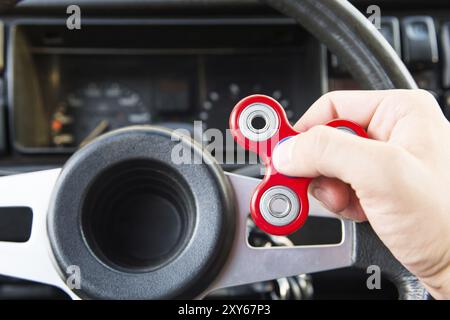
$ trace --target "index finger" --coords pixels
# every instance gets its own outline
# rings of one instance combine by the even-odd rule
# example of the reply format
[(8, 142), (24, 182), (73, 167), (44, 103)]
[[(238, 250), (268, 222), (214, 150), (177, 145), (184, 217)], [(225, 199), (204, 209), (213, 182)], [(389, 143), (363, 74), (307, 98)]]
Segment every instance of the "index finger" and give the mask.
[(294, 127), (297, 131), (305, 131), (315, 126), (324, 124), (334, 119), (339, 118), (350, 120), (355, 122), (367, 129), (371, 120), (377, 109), (386, 96), (390, 95), (395, 90), (369, 91), (361, 91), (336, 91), (330, 92), (324, 95), (315, 102), (299, 120)]

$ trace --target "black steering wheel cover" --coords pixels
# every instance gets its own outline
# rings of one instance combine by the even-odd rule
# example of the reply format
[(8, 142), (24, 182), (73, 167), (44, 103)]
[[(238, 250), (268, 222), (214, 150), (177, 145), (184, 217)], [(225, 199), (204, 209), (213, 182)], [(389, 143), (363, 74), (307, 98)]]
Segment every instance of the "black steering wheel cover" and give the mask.
[[(142, 300), (165, 299), (192, 299), (204, 292), (216, 278), (226, 262), (234, 237), (235, 227), (235, 199), (231, 185), (215, 159), (190, 137), (183, 136), (168, 129), (152, 126), (137, 126), (117, 130), (103, 135), (75, 153), (64, 166), (56, 184), (48, 212), (47, 229), (53, 254), (61, 274), (64, 275), (70, 266), (79, 266), (81, 273), (81, 289), (72, 289), (82, 299), (125, 299)], [(182, 250), (177, 253), (176, 257), (157, 269), (136, 272), (114, 268), (106, 264), (92, 249), (86, 238), (82, 222), (82, 214), (87, 192), (95, 181), (102, 173), (118, 164), (137, 159), (143, 161), (149, 161), (163, 163), (172, 169), (176, 177), (183, 177), (194, 202), (195, 225)], [(174, 163), (170, 153), (177, 145), (197, 159), (201, 159), (202, 163)]]
[[(388, 43), (369, 21), (353, 6), (347, 1), (287, 0), (261, 0), (287, 16), (291, 17), (313, 34), (343, 61), (353, 76), (364, 88), (377, 90), (392, 89), (396, 88), (411, 89), (417, 88), (416, 84), (408, 70)], [(371, 265), (378, 265), (382, 271), (396, 286), (399, 292), (399, 298), (409, 300), (426, 299), (430, 296), (418, 279), (402, 266), (377, 236), (370, 225), (366, 223), (355, 223), (354, 250), (354, 266), (364, 269)]]
[(413, 275), (396, 259), (379, 238), (373, 230), (368, 222), (355, 224), (355, 234), (354, 243), (355, 249), (354, 266), (365, 270), (370, 265), (375, 265), (379, 266), (381, 270), (396, 286), (398, 290), (399, 299), (404, 300), (426, 300), (431, 298), (418, 279)]
[(294, 18), (297, 22), (314, 35), (342, 60), (352, 75), (364, 88), (374, 90), (395, 89), (412, 89), (417, 88), (415, 81), (395, 51), (370, 22), (351, 4), (347, 1), (297, 0), (261, 0), (288, 16)]

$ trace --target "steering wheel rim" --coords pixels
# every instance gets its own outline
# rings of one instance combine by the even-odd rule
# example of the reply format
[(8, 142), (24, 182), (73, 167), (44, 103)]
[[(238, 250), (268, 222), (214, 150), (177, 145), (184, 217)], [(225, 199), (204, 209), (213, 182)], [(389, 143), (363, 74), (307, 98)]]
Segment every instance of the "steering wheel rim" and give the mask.
[(351, 4), (347, 0), (327, 1), (301, 0), (261, 0), (286, 15), (293, 18), (340, 58), (353, 76), (364, 88), (374, 90), (397, 89), (416, 89), (417, 85), (408, 70), (395, 51), (372, 24)]
[[(367, 89), (387, 89), (400, 88), (411, 89), (417, 87), (412, 77), (395, 52), (363, 15), (348, 2), (343, 0), (331, 1), (301, 0), (264, 0), (262, 1), (288, 16), (293, 18), (332, 50), (348, 67), (353, 76)], [(36, 184), (31, 184), (31, 193), (36, 187), (42, 188), (43, 196), (35, 207), (33, 200), (30, 206), (37, 211), (37, 223), (33, 222), (33, 231), (35, 227), (39, 233), (32, 238), (31, 248), (35, 251), (30, 253), (30, 248), (10, 246), (0, 242), (0, 255), (28, 253), (29, 257), (12, 258), (8, 263), (0, 264), (0, 273), (56, 285), (61, 288), (74, 298), (78, 298), (61, 278), (62, 271), (56, 269), (55, 273), (47, 274), (41, 269), (55, 267), (55, 262), (53, 257), (41, 265), (37, 264), (33, 270), (24, 268), (17, 271), (17, 264), (26, 261), (32, 262), (38, 253), (43, 254), (48, 251), (45, 222), (47, 206), (42, 205), (42, 201), (50, 201), (53, 186), (60, 174), (59, 170), (0, 178), (0, 190), (2, 195), (11, 195), (12, 200), (0, 198), (0, 206), (27, 203), (27, 199), (19, 199), (11, 193), (19, 190), (24, 191), (23, 186), (30, 185), (29, 180), (40, 179)], [(352, 239), (346, 239), (343, 249), (351, 249), (352, 255), (349, 260), (340, 264), (333, 264), (334, 268), (350, 265), (363, 268), (376, 263), (398, 288), (400, 299), (425, 299), (429, 297), (426, 291), (417, 279), (411, 274), (396, 260), (367, 223), (358, 224), (345, 222), (345, 231), (352, 231)], [(244, 265), (238, 263), (230, 267), (237, 256), (232, 249), (222, 275), (210, 286), (210, 290), (231, 285), (242, 284), (243, 279), (236, 279), (236, 271)], [(242, 188), (249, 192), (258, 181), (250, 181), (229, 175), (229, 179), (237, 195)], [(204, 1), (175, 0), (173, 3), (211, 5), (216, 1)], [(283, 266), (280, 271), (284, 277), (295, 272), (295, 266)], [(312, 266), (301, 271), (330, 269), (331, 263), (319, 267)], [(268, 262), (267, 257), (254, 253), (253, 257), (261, 262)], [(296, 253), (288, 248), (277, 251), (278, 255)], [(246, 196), (240, 198), (240, 206), (245, 209)], [(329, 249), (330, 254), (338, 254), (342, 251)], [(223, 176), (223, 185), (228, 186), (227, 179)], [(238, 237), (235, 242), (244, 240)], [(37, 242), (41, 243), (36, 251)], [(251, 276), (245, 281), (252, 281)], [(276, 272), (271, 276), (277, 276)]]

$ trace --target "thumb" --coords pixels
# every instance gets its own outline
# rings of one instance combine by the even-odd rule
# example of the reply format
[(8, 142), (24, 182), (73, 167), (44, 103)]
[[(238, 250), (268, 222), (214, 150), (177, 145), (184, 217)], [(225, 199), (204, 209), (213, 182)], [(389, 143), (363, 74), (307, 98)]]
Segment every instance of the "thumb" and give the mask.
[(314, 178), (320, 176), (335, 178), (351, 185), (356, 192), (362, 187), (379, 188), (386, 188), (387, 179), (394, 174), (395, 166), (393, 162), (401, 157), (401, 149), (387, 143), (363, 138), (326, 126), (316, 126), (307, 131), (287, 140), (276, 147), (273, 154), (273, 165), (280, 173), (293, 176)]

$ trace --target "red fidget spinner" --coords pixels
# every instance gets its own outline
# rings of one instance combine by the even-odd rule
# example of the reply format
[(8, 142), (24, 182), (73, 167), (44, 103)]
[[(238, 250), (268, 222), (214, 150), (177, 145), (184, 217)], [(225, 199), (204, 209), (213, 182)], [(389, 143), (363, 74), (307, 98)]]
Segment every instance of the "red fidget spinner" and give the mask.
[[(301, 134), (293, 129), (288, 120), (284, 109), (276, 100), (264, 95), (252, 95), (241, 100), (234, 108), (230, 117), (230, 128), (235, 141), (245, 149), (257, 153), (261, 158), (266, 168), (265, 176), (254, 192), (251, 202), (251, 215), (256, 225), (264, 231), (273, 235), (288, 235), (299, 229), (305, 222), (309, 213), (308, 188), (311, 178), (290, 177), (277, 172), (273, 166), (271, 159), (272, 153), (277, 144), (293, 136)], [(367, 138), (367, 134), (363, 128), (356, 123), (346, 120), (337, 119), (330, 122), (326, 125), (363, 137)]]

